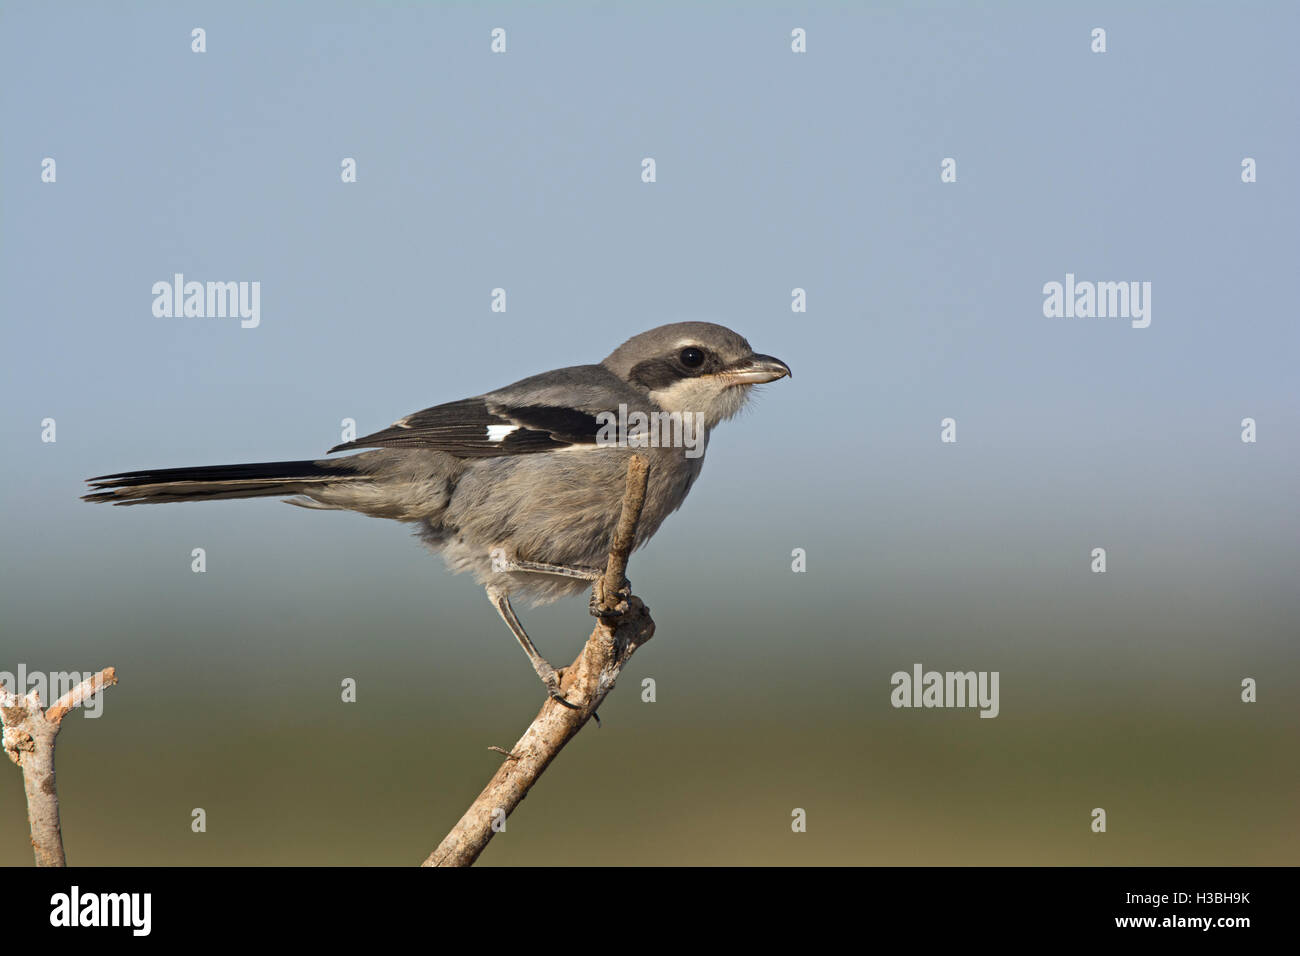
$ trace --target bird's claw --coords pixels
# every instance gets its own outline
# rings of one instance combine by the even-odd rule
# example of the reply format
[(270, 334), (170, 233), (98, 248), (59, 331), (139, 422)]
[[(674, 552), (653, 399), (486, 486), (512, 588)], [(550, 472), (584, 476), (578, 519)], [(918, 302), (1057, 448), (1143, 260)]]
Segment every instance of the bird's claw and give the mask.
[(567, 708), (575, 710), (580, 710), (581, 706), (568, 701), (562, 694), (562, 692), (557, 682), (554, 686), (548, 686), (549, 697), (559, 704)]
[(631, 596), (630, 583), (627, 579), (623, 577), (622, 582), (614, 594), (615, 600), (612, 608), (605, 608), (607, 596), (603, 579), (598, 579), (594, 583), (591, 596), (589, 600), (589, 611), (594, 616), (603, 619), (615, 618), (626, 614), (630, 608), (629, 600)]
[(551, 670), (543, 679), (548, 691), (549, 697), (561, 705), (570, 709), (581, 710), (581, 706), (570, 702), (564, 697), (560, 684), (559, 672)]

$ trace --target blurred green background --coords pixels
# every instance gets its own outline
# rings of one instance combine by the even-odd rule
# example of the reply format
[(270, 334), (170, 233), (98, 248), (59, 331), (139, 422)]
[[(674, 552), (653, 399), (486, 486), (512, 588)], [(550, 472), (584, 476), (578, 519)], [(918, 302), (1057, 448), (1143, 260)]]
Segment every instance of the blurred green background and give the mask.
[[(1297, 858), (1296, 674), (1288, 608), (1257, 599), (1286, 593), (1282, 581), (1262, 581), (1237, 601), (1195, 570), (1180, 588), (1141, 572), (1093, 577), (1078, 559), (990, 567), (979, 547), (957, 548), (933, 565), (887, 569), (879, 556), (863, 556), (860, 580), (848, 541), (814, 550), (807, 575), (791, 574), (774, 535), (747, 532), (740, 517), (715, 529), (738, 550), (715, 556), (695, 547), (707, 575), (666, 556), (689, 545), (683, 519), (632, 562), (632, 576), (659, 624), (602, 710), (603, 728), (587, 727), (555, 763), (484, 854), (483, 863), (1285, 864)], [(410, 560), (373, 579), (363, 569), (404, 545), (383, 523), (239, 502), (189, 510), (213, 552), (241, 563), (196, 575), (175, 558), (184, 533), (157, 523), (156, 555), (123, 554), (112, 531), (82, 539), (81, 552), (117, 558), (140, 584), (111, 593), (87, 573), (70, 602), (57, 586), (24, 599), (53, 613), (27, 627), (28, 661), (67, 664), (65, 632), (90, 636), (75, 655), (87, 669), (114, 662), (121, 676), (98, 719), (70, 718), (60, 738), (59, 777), (69, 854), (76, 863), (416, 863), (440, 840), (500, 761), (488, 746), (510, 747), (536, 712), (540, 690), (513, 642), (468, 581), (446, 579), (409, 544)], [(934, 668), (1000, 670), (1001, 716), (990, 720), (969, 711), (891, 709), (889, 675), (917, 661)], [(555, 661), (570, 661), (590, 624), (577, 600), (524, 615), (542, 647)], [(7, 864), (29, 859), (17, 770), (0, 790), (0, 852)], [(242, 507), (301, 522), (298, 539), (239, 541), (220, 516)], [(1240, 676), (1259, 679), (1260, 703), (1238, 702)], [(687, 508), (696, 515), (725, 494), (715, 483)], [(358, 680), (358, 703), (339, 702), (341, 677)], [(189, 832), (191, 808), (207, 810), (208, 833)], [(1089, 812), (1105, 807), (1109, 832), (1092, 835)], [(808, 811), (807, 833), (790, 832), (793, 808)], [(137, 522), (158, 512), (120, 509), (112, 518)], [(657, 701), (642, 702), (640, 681), (654, 677)], [(900, 542), (877, 542), (882, 554), (906, 553)], [(969, 561), (965, 580), (946, 565)]]

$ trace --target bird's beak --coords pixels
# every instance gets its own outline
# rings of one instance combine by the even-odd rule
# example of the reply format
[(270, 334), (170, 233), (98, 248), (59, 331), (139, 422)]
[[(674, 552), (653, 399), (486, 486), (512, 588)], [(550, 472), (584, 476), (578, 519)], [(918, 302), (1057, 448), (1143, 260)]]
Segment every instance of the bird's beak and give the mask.
[(770, 382), (792, 375), (790, 368), (782, 361), (772, 356), (761, 354), (755, 354), (728, 368), (723, 374), (734, 384), (758, 384)]

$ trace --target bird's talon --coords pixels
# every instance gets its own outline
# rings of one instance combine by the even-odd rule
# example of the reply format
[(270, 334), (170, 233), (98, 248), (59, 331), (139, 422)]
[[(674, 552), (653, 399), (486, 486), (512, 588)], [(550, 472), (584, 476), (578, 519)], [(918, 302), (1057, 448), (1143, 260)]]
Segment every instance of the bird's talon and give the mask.
[(591, 596), (589, 600), (589, 612), (594, 616), (604, 620), (620, 617), (628, 613), (630, 609), (630, 602), (631, 594), (630, 583), (625, 577), (614, 594), (617, 599), (612, 608), (605, 608), (605, 602), (606, 594), (603, 579), (598, 579), (594, 582)]
[(572, 703), (563, 697), (558, 687), (550, 690), (550, 698), (566, 708), (577, 710), (581, 709), (580, 705)]
[(563, 667), (558, 671), (549, 667), (547, 671), (543, 676), (543, 680), (547, 688), (549, 697), (562, 705), (571, 709), (582, 709), (579, 705), (571, 703), (564, 698), (560, 683), (560, 675), (563, 671)]

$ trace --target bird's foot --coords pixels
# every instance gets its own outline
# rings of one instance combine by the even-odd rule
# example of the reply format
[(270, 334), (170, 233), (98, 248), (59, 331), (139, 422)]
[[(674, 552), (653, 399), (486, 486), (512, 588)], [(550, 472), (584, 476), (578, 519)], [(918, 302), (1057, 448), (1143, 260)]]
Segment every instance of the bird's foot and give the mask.
[[(630, 609), (629, 599), (631, 598), (630, 582), (625, 578), (615, 592), (611, 595), (607, 595), (604, 584), (604, 579), (600, 578), (594, 582), (591, 596), (589, 600), (589, 611), (593, 616), (606, 620), (619, 617), (627, 613)], [(612, 602), (606, 599), (612, 597)]]
[(539, 669), (539, 675), (547, 688), (549, 697), (566, 708), (577, 710), (582, 709), (579, 705), (569, 702), (564, 696), (560, 684), (560, 674), (554, 668), (547, 664), (544, 669)]

